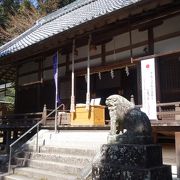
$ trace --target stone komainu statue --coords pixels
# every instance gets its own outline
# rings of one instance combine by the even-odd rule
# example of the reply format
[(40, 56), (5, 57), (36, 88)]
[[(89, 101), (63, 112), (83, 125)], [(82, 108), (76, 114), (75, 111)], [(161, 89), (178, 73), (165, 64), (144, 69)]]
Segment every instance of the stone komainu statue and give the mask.
[[(135, 108), (135, 105), (127, 100), (127, 99), (119, 95), (110, 95), (106, 100), (106, 105), (108, 106), (111, 124), (110, 127), (109, 142), (115, 142), (121, 136), (117, 137), (116, 134), (119, 134), (120, 130), (122, 133), (124, 128), (126, 131), (123, 135), (134, 137), (132, 136), (151, 136), (151, 125), (149, 119), (146, 114), (139, 110), (140, 109)], [(117, 129), (116, 127), (117, 125)]]
[(127, 110), (133, 109), (135, 107), (133, 103), (130, 102), (125, 98), (119, 95), (110, 95), (106, 100), (106, 104), (108, 107), (111, 123), (111, 133), (113, 134), (115, 133), (116, 135), (116, 125), (118, 125), (118, 131), (123, 131), (123, 122), (125, 114), (129, 111)]

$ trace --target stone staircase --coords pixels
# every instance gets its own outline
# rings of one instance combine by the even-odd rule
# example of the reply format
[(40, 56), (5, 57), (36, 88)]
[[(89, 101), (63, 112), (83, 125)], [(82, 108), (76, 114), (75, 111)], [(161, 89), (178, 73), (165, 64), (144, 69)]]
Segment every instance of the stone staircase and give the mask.
[(13, 160), (15, 165), (14, 164), (13, 173), (2, 178), (5, 180), (64, 180), (87, 179), (91, 178), (91, 176), (87, 177), (91, 169), (93, 159), (99, 151), (102, 144), (106, 143), (108, 131), (95, 131), (91, 130), (83, 131), (62, 131), (56, 135), (53, 131), (41, 130), (39, 134), (39, 145), (38, 152), (36, 152), (35, 139), (36, 141), (36, 135), (30, 140), (24, 146), (22, 151), (17, 153)]

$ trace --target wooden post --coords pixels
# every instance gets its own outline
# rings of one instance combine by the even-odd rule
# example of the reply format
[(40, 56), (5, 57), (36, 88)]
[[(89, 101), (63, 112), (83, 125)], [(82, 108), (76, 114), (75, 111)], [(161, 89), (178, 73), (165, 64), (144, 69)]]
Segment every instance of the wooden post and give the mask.
[[(36, 87), (37, 87), (37, 111), (40, 111), (41, 97), (41, 84), (38, 83)], [(40, 62), (39, 60), (38, 67), (38, 81), (42, 83), (43, 81), (42, 65), (43, 63), (42, 62), (42, 58)]]
[(19, 66), (17, 66), (16, 69), (16, 74), (15, 87), (15, 108), (14, 113), (17, 113), (18, 111), (18, 97), (19, 83)]
[(71, 99), (70, 112), (74, 113), (75, 111), (75, 101), (74, 86), (74, 67), (75, 55), (74, 57), (75, 53), (75, 40), (73, 40), (72, 55), (72, 67), (71, 82)]
[(14, 130), (13, 133), (13, 140), (16, 140), (18, 137), (18, 130)]
[(175, 137), (176, 151), (176, 157), (177, 171), (177, 178), (180, 178), (180, 132), (175, 132)]
[(159, 67), (159, 61), (155, 61), (155, 69), (156, 83), (156, 99), (159, 104), (161, 102), (161, 98), (160, 85), (160, 79), (159, 72), (160, 68)]
[(134, 104), (135, 106), (134, 95), (131, 95), (130, 100), (130, 102)]
[(3, 142), (2, 142), (5, 146), (6, 142), (6, 138), (7, 130), (3, 130)]
[(91, 39), (91, 35), (89, 35), (88, 43), (87, 58), (87, 86), (86, 101), (86, 110), (88, 110), (89, 112), (90, 106), (90, 49)]
[(44, 104), (42, 116), (42, 124), (45, 125), (46, 125), (47, 115), (47, 109), (46, 104)]
[(175, 113), (178, 112), (179, 114), (175, 114), (175, 120), (180, 120), (180, 108), (180, 104), (175, 104)]
[(6, 152), (9, 152), (9, 146), (11, 142), (11, 130), (7, 130), (6, 133)]
[[(157, 106), (157, 110), (158, 112), (162, 112), (161, 106), (159, 106), (161, 105)], [(156, 116), (158, 117), (158, 120), (162, 120), (162, 119), (161, 115)], [(157, 105), (161, 102), (157, 101)]]
[(141, 77), (141, 64), (142, 63), (138, 62), (136, 68), (137, 66), (137, 100), (138, 100), (137, 104), (142, 104), (142, 92)]

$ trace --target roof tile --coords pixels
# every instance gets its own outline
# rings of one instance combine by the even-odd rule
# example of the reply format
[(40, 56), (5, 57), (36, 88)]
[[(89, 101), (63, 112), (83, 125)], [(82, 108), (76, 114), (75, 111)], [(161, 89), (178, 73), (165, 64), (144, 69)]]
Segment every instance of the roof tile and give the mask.
[(50, 14), (45, 17), (40, 19), (34, 26), (19, 36), (8, 43), (0, 47), (0, 57), (8, 55), (27, 47), (47, 38), (57, 34), (91, 20), (107, 14), (119, 9), (137, 2), (141, 0), (76, 0), (76, 1)]

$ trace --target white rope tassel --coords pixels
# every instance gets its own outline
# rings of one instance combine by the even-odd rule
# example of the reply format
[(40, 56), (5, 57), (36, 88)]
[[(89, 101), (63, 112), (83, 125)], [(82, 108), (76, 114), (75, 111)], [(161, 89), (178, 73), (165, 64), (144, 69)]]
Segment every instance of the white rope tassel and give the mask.
[(84, 79), (85, 77), (85, 81), (87, 84), (87, 74), (85, 74)]
[(75, 40), (73, 40), (72, 55), (72, 80), (71, 84), (72, 82), (71, 87), (71, 101), (70, 112), (75, 112), (75, 103), (74, 88), (74, 60), (75, 46)]
[(127, 65), (125, 68), (126, 75), (129, 76), (129, 69)]
[(87, 66), (87, 87), (86, 102), (86, 110), (88, 110), (89, 112), (90, 106), (90, 47), (91, 39), (91, 35), (89, 35), (88, 46), (88, 51)]
[(98, 73), (99, 80), (101, 80), (101, 72)]
[(113, 68), (110, 72), (112, 80), (113, 78), (114, 80), (114, 72)]

